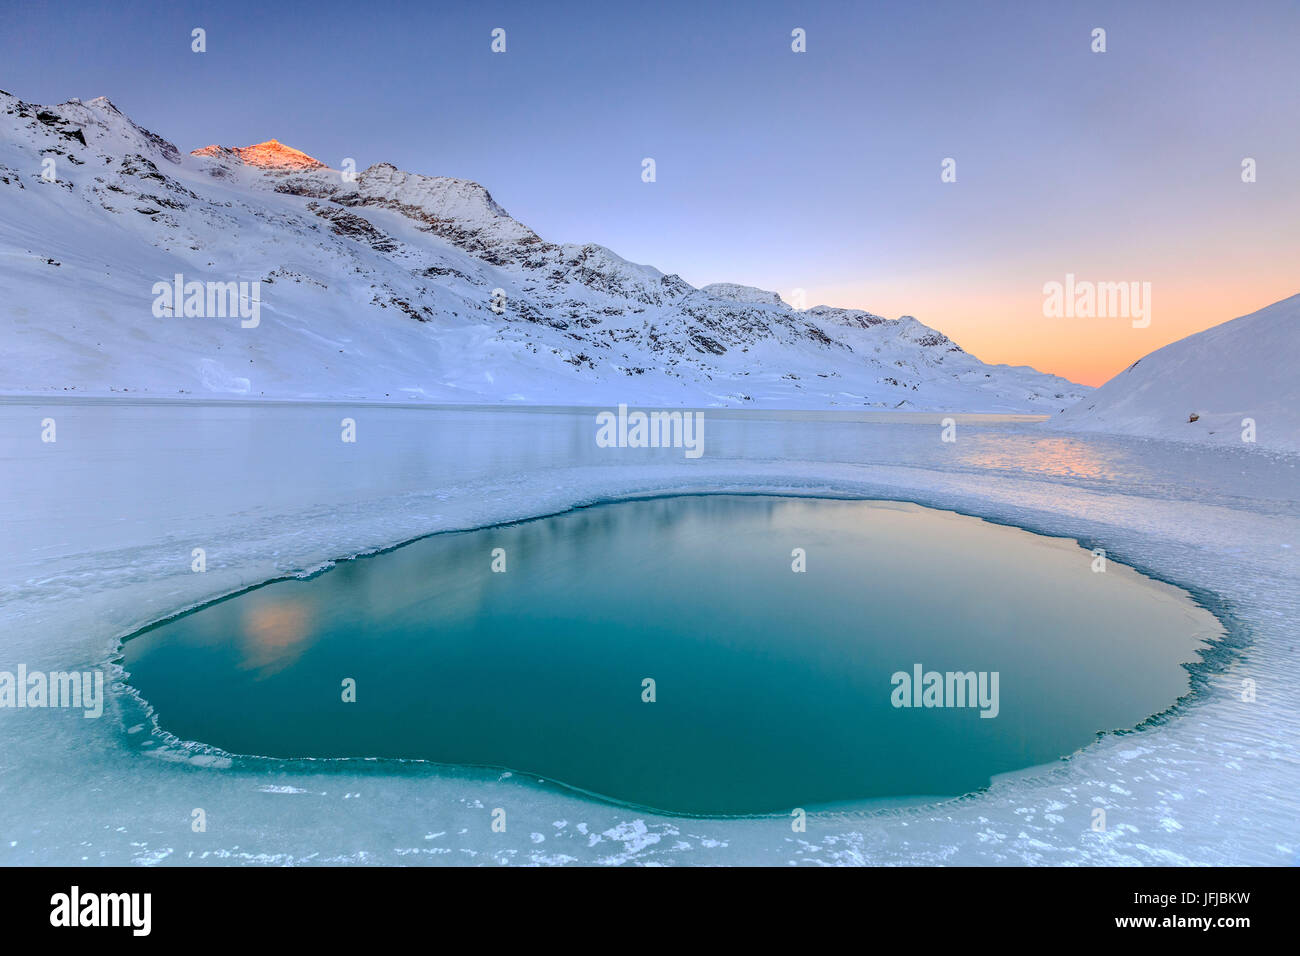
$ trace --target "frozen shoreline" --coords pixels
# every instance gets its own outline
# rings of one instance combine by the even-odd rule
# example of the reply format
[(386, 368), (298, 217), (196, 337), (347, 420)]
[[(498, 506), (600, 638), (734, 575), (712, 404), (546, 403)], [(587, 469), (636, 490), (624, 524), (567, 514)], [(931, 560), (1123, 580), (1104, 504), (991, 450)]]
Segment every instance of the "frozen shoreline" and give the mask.
[[(1293, 863), (1300, 843), (1298, 706), (1286, 689), (1297, 674), (1295, 625), (1300, 508), (1294, 500), (1296, 459), (1035, 431), (1036, 426), (973, 427), (953, 447), (918, 428), (860, 430), (842, 421), (801, 423), (798, 433), (755, 412), (720, 425), (711, 453), (697, 463), (660, 454), (608, 464), (590, 445), (589, 424), (558, 413), (549, 435), (510, 432), (513, 409), (496, 411), (484, 443), (464, 440), (465, 422), (448, 421), (441, 450), (411, 465), (412, 446), (399, 440), (368, 452), (391, 467), (349, 473), (334, 432), (314, 457), (286, 440), (303, 420), (285, 421), (257, 451), (280, 447), (284, 460), (232, 463), (227, 450), (198, 443), (191, 469), (170, 462), (177, 488), (137, 487), (140, 457), (158, 467), (174, 449), (162, 438), (193, 430), (193, 421), (161, 422), (151, 410), (126, 425), (111, 406), (101, 416), (79, 409), (59, 435), (94, 446), (86, 465), (52, 465), (33, 436), (6, 439), (6, 458), (33, 467), (5, 504), (8, 531), (0, 555), (0, 620), (6, 659), (49, 668), (102, 664), (121, 638), (158, 618), (267, 579), (428, 534), (528, 518), (598, 501), (657, 494), (733, 491), (894, 498), (1105, 546), (1110, 557), (1211, 600), (1234, 634), (1250, 638), (1221, 673), (1208, 674), (1190, 703), (1138, 733), (1106, 736), (1061, 764), (996, 780), (988, 791), (931, 807), (813, 815), (807, 833), (793, 834), (785, 819), (712, 820), (654, 816), (589, 801), (512, 777), (418, 766), (401, 771), (265, 763), (251, 768), (170, 746), (139, 747), (140, 715), (118, 687), (99, 722), (64, 713), (1, 711), (0, 862), (529, 863)], [(212, 435), (239, 437), (259, 427), (252, 409), (212, 423)], [(210, 542), (207, 574), (189, 572), (189, 543)], [(290, 494), (271, 494), (238, 466), (291, 483)], [(25, 406), (5, 406), (6, 436), (27, 428)], [(488, 814), (495, 805), (510, 809), (509, 832), (491, 834)], [(366, 435), (396, 435), (407, 425), (365, 421)], [(190, 811), (199, 806), (208, 813), (208, 832), (190, 832)], [(1238, 700), (1243, 676), (1257, 681), (1257, 703)], [(1107, 833), (1089, 830), (1092, 808), (1107, 809)], [(331, 476), (311, 487), (311, 473)]]

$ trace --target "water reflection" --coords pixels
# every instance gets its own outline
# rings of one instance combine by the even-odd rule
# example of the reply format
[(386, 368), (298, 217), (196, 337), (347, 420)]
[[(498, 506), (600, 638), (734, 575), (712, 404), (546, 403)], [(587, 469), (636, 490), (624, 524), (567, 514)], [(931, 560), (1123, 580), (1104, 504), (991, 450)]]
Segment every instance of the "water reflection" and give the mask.
[(264, 679), (294, 664), (306, 649), (311, 632), (311, 611), (307, 603), (299, 599), (278, 596), (259, 602), (251, 602), (246, 605), (238, 634), (243, 655), (240, 665), (243, 670), (255, 672), (256, 679)]
[(1024, 473), (1050, 477), (1098, 480), (1116, 478), (1115, 459), (1104, 456), (1095, 444), (1077, 438), (1049, 436), (976, 436), (974, 440), (966, 443), (961, 450), (963, 466), (977, 469)]

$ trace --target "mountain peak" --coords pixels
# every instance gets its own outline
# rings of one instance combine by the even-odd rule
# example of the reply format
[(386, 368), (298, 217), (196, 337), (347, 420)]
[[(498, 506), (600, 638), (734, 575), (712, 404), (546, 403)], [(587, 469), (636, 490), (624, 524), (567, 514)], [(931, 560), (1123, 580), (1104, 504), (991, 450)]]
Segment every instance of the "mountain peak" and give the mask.
[(191, 151), (191, 155), (211, 157), (229, 155), (248, 165), (261, 168), (276, 169), (306, 170), (328, 168), (325, 164), (301, 151), (283, 144), (276, 139), (270, 139), (264, 142), (245, 147), (228, 148), (216, 145), (212, 145)]

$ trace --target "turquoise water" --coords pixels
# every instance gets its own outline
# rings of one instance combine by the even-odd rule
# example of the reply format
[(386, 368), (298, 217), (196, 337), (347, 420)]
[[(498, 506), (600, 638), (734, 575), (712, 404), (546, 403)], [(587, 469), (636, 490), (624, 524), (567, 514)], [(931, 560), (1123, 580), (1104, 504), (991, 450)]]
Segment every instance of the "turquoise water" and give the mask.
[[(903, 503), (721, 495), (657, 499), (602, 505), (514, 525), (430, 537), (373, 557), (346, 561), (311, 579), (277, 581), (147, 629), (123, 646), (129, 682), (154, 707), (163, 730), (235, 753), (279, 757), (388, 757), (509, 768), (639, 807), (698, 814), (772, 812), (837, 803), (949, 796), (979, 789), (990, 777), (1066, 756), (1102, 731), (1134, 726), (1188, 691), (1187, 664), (1221, 631), (1216, 619), (1175, 589), (1112, 562), (1096, 574), (1093, 555), (1072, 542)], [(974, 673), (996, 697), (955, 706), (895, 706), (926, 702), (895, 678), (921, 671)], [(504, 549), (505, 572), (493, 572), (494, 549)], [(803, 549), (806, 571), (793, 572), (794, 550)], [(956, 703), (947, 689), (930, 703)]]

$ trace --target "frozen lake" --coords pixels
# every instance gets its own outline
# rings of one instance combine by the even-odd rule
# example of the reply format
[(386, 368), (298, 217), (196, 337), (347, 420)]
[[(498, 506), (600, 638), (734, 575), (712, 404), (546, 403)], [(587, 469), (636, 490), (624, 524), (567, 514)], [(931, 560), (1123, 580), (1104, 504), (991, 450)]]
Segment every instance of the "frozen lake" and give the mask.
[[(605, 862), (1293, 863), (1300, 848), (1296, 632), (1300, 522), (1295, 458), (1246, 449), (1205, 449), (1147, 440), (1053, 434), (1042, 423), (956, 416), (955, 441), (943, 442), (939, 415), (880, 420), (841, 414), (705, 411), (704, 455), (688, 460), (680, 449), (600, 448), (592, 410), (417, 409), (374, 406), (137, 404), (21, 401), (0, 403), (0, 670), (103, 669), (125, 636), (161, 618), (273, 578), (312, 572), (342, 558), (441, 531), (459, 531), (562, 512), (579, 505), (674, 493), (732, 492), (905, 500), (1070, 539), (1190, 592), (1224, 621), (1229, 635), (1190, 670), (1190, 697), (1137, 732), (1102, 736), (1064, 761), (1005, 778), (961, 800), (887, 810), (851, 805), (810, 814), (807, 832), (792, 832), (788, 817), (685, 821), (598, 802), (519, 774), (341, 760), (245, 759), (173, 739), (114, 677), (102, 719), (60, 709), (0, 709), (0, 862)], [(490, 828), (495, 808), (508, 812), (506, 833)], [(341, 441), (345, 417), (354, 420), (356, 442)], [(204, 810), (206, 830), (192, 829), (194, 809)], [(204, 552), (205, 571), (193, 571), (195, 548)], [(58, 440), (42, 442), (50, 418)]]

